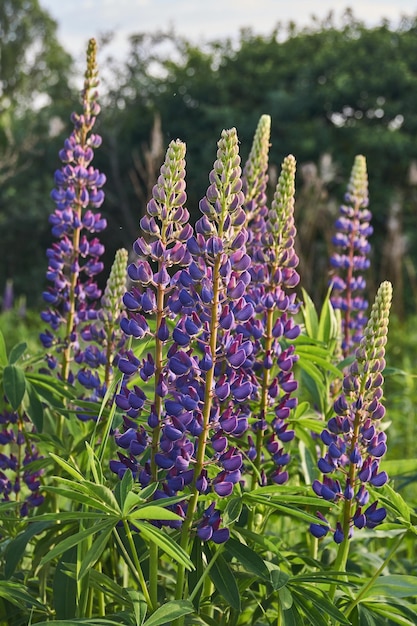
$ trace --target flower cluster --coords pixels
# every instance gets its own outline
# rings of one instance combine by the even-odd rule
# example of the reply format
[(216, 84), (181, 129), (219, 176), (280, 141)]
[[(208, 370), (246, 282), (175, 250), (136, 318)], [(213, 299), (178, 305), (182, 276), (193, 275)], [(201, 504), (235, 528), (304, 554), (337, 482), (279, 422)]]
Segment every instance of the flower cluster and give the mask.
[(41, 492), (41, 484), (40, 480), (43, 470), (31, 468), (31, 464), (41, 458), (35, 446), (30, 443), (30, 432), (26, 431), (30, 420), (26, 418), (20, 418), (16, 412), (4, 411), (0, 414), (0, 444), (3, 450), (0, 454), (0, 501), (9, 501), (13, 500), (21, 503), (20, 514), (25, 517), (30, 509), (42, 505), (44, 498)]
[(368, 257), (370, 250), (368, 238), (374, 230), (370, 224), (371, 214), (368, 208), (368, 182), (365, 156), (358, 155), (355, 159), (345, 198), (345, 204), (340, 207), (340, 215), (335, 224), (336, 232), (332, 240), (335, 250), (331, 258), (331, 265), (334, 270), (331, 282), (333, 289), (331, 301), (334, 308), (342, 310), (342, 349), (344, 356), (349, 355), (362, 338), (363, 330), (367, 320), (366, 313), (369, 304), (363, 296), (366, 284), (363, 272), (369, 268), (370, 262)]
[[(295, 433), (288, 428), (288, 418), (297, 401), (293, 394), (297, 387), (292, 368), (297, 358), (294, 347), (290, 342), (300, 334), (300, 328), (292, 319), (297, 310), (295, 294), (287, 295), (300, 281), (297, 271), (298, 259), (294, 249), (294, 240), (296, 233), (294, 222), (295, 160), (291, 155), (285, 158), (270, 210), (266, 205), (267, 160), (270, 124), (269, 116), (262, 116), (257, 129), (248, 162), (244, 169), (244, 188), (251, 190), (245, 201), (248, 223), (248, 240), (247, 249), (252, 261), (249, 271), (252, 278), (245, 297), (247, 301), (253, 305), (256, 317), (252, 324), (251, 334), (253, 338), (253, 374), (256, 378), (260, 400), (250, 408), (255, 419), (253, 423), (254, 438), (249, 437), (249, 457), (254, 464), (261, 484), (265, 484), (268, 478), (281, 485), (289, 479), (286, 467), (291, 458), (282, 446), (293, 439)], [(272, 462), (270, 473), (266, 475), (265, 451), (269, 453)], [(243, 331), (248, 333), (248, 323)]]
[[(104, 200), (103, 186), (106, 177), (91, 165), (95, 149), (101, 145), (101, 137), (92, 132), (100, 108), (97, 99), (98, 74), (96, 64), (96, 43), (90, 40), (87, 53), (87, 66), (82, 100), (83, 114), (73, 113), (71, 119), (74, 125), (73, 131), (60, 152), (63, 167), (55, 172), (55, 187), (51, 195), (56, 207), (50, 218), (53, 236), (58, 240), (47, 250), (48, 263), (47, 278), (52, 285), (42, 294), (48, 307), (40, 316), (52, 328), (41, 334), (41, 340), (45, 348), (49, 350), (54, 347), (61, 361), (60, 374), (64, 380), (71, 380), (70, 363), (72, 353), (78, 349), (78, 324), (97, 319), (98, 312), (95, 307), (101, 295), (94, 278), (104, 269), (100, 259), (105, 249), (96, 236), (106, 227), (106, 220), (92, 210), (100, 207)], [(51, 353), (48, 358), (49, 368), (57, 367), (57, 356)], [(61, 326), (65, 331), (59, 333)]]
[[(385, 409), (381, 402), (382, 393), (385, 347), (387, 336), (389, 313), (392, 296), (392, 288), (390, 282), (383, 282), (379, 288), (364, 335), (356, 352), (356, 357), (345, 376), (343, 382), (343, 391), (334, 404), (335, 415), (331, 418), (320, 436), (328, 452), (318, 461), (318, 466), (325, 478), (314, 481), (313, 488), (316, 494), (331, 502), (343, 501), (343, 521), (339, 521), (334, 530), (334, 539), (338, 544), (351, 535), (354, 528), (374, 528), (387, 516), (384, 507), (378, 508), (376, 501), (369, 505), (369, 487), (381, 487), (387, 482), (388, 477), (385, 471), (380, 471), (380, 461), (386, 451), (386, 435), (379, 425), (385, 413)], [(330, 531), (330, 525), (322, 515), (318, 513), (319, 523), (310, 525), (311, 533), (317, 537), (322, 537)]]
[[(291, 370), (296, 358), (293, 347), (283, 343), (296, 337), (300, 331), (291, 318), (296, 309), (294, 296), (288, 296), (285, 291), (298, 283), (297, 258), (293, 249), (295, 230), (292, 218), (295, 164), (293, 157), (286, 159), (271, 211), (259, 219), (256, 210), (265, 206), (265, 147), (253, 150), (251, 158), (259, 160), (246, 167), (259, 188), (251, 201), (250, 219), (265, 224), (258, 236), (251, 238), (246, 227), (247, 221), (236, 130), (222, 132), (208, 189), (199, 206), (202, 215), (192, 230), (185, 204), (185, 145), (178, 141), (171, 143), (141, 225), (146, 237), (140, 237), (133, 246), (138, 259), (127, 268), (133, 287), (123, 298), (127, 313), (120, 323), (124, 333), (134, 341), (146, 339), (151, 351), (138, 354), (133, 347), (120, 358), (118, 364), (125, 378), (115, 403), (124, 411), (123, 427), (115, 432), (115, 441), (121, 450), (110, 468), (121, 477), (129, 469), (142, 486), (157, 481), (161, 487), (154, 494), (158, 499), (187, 491), (192, 495), (173, 509), (183, 517), (185, 534), (194, 523), (199, 538), (222, 542), (228, 538), (228, 529), (222, 528), (220, 512), (214, 507), (217, 498), (231, 496), (235, 485), (243, 481), (244, 456), (263, 483), (268, 478), (262, 469), (262, 444), (265, 437), (271, 461), (268, 479), (281, 484), (289, 478), (285, 468), (290, 458), (279, 445), (294, 438), (285, 421), (296, 402), (291, 396), (297, 386)], [(198, 513), (198, 497), (213, 494), (214, 501)], [(258, 407), (255, 431), (249, 434), (249, 423), (254, 406)], [(267, 148), (269, 137), (261, 125), (257, 128)]]

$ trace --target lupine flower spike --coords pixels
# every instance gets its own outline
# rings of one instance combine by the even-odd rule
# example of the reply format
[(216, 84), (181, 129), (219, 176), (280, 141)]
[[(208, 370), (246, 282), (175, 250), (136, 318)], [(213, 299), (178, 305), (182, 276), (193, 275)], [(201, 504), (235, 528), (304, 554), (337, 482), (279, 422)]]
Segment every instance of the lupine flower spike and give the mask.
[[(91, 392), (87, 399), (93, 402), (102, 400), (113, 378), (113, 370), (124, 351), (125, 336), (120, 327), (121, 321), (125, 315), (123, 300), (126, 288), (126, 281), (128, 254), (126, 249), (119, 249), (116, 254), (101, 302), (101, 306), (96, 320), (83, 325), (80, 331), (80, 346), (75, 354), (74, 359), (80, 366), (77, 373), (77, 378), (81, 385)], [(95, 416), (97, 409), (93, 404), (92, 408), (93, 414), (87, 412), (78, 414), (79, 418), (84, 420)]]
[[(294, 187), (296, 165), (294, 157), (290, 155), (284, 159), (274, 198), (265, 223), (265, 228), (259, 239), (252, 239), (249, 249), (252, 259), (250, 270), (252, 280), (245, 299), (253, 304), (257, 316), (255, 321), (248, 321), (243, 329), (244, 333), (252, 334), (254, 338), (253, 369), (260, 390), (258, 407), (252, 406), (252, 414), (256, 419), (253, 425), (255, 442), (250, 437), (248, 456), (254, 463), (257, 475), (253, 477), (263, 485), (268, 479), (279, 484), (285, 483), (288, 478), (287, 465), (291, 457), (282, 446), (294, 438), (294, 432), (288, 428), (288, 418), (297, 401), (293, 394), (297, 387), (292, 370), (293, 365), (297, 358), (294, 351), (294, 346), (287, 343), (299, 336), (299, 326), (294, 323), (293, 316), (297, 311), (295, 293), (287, 294), (300, 282), (297, 270), (298, 258), (294, 250), (295, 227), (293, 215), (295, 186)], [(264, 456), (267, 451), (272, 463), (267, 475), (265, 469), (269, 467)]]
[[(90, 39), (87, 54), (87, 67), (82, 95), (83, 114), (73, 113), (71, 119), (75, 128), (59, 153), (64, 166), (55, 172), (55, 188), (51, 195), (57, 207), (50, 218), (52, 233), (57, 240), (47, 252), (49, 264), (46, 278), (53, 284), (42, 294), (49, 307), (40, 317), (52, 328), (41, 334), (41, 341), (46, 349), (55, 348), (56, 354), (49, 354), (48, 364), (51, 369), (57, 366), (57, 353), (60, 361), (59, 374), (63, 380), (73, 380), (70, 365), (74, 353), (78, 347), (78, 324), (98, 319), (95, 304), (99, 301), (101, 293), (95, 282), (95, 276), (104, 269), (100, 258), (104, 251), (104, 247), (95, 236), (106, 227), (106, 222), (99, 213), (94, 213), (91, 209), (98, 209), (104, 201), (103, 185), (106, 177), (91, 165), (95, 149), (102, 145), (100, 136), (92, 132), (100, 108), (97, 99), (98, 74), (96, 63), (96, 42)], [(60, 327), (65, 330), (59, 334)]]
[(342, 310), (342, 349), (344, 357), (350, 355), (360, 340), (367, 320), (366, 313), (368, 303), (363, 295), (366, 285), (363, 272), (369, 268), (370, 263), (368, 256), (371, 248), (367, 238), (372, 234), (373, 230), (370, 224), (371, 214), (368, 208), (368, 182), (365, 156), (358, 155), (355, 159), (345, 198), (345, 204), (340, 207), (340, 215), (335, 225), (337, 231), (333, 239), (335, 251), (331, 258), (331, 264), (334, 270), (331, 282), (333, 289), (331, 301), (334, 308)]
[(356, 352), (356, 357), (345, 376), (343, 382), (343, 391), (334, 404), (334, 413), (320, 437), (327, 448), (327, 453), (318, 461), (318, 466), (324, 477), (322, 481), (314, 480), (313, 487), (316, 494), (331, 502), (343, 502), (343, 513), (334, 527), (320, 514), (318, 523), (310, 525), (310, 530), (315, 537), (322, 537), (332, 530), (335, 543), (341, 543), (352, 536), (354, 528), (360, 529), (364, 527), (372, 529), (384, 520), (387, 511), (382, 507), (378, 507), (377, 501), (369, 504), (369, 487), (381, 487), (387, 482), (388, 477), (385, 471), (380, 471), (380, 461), (386, 451), (386, 435), (379, 425), (385, 413), (385, 409), (381, 402), (383, 381), (382, 371), (385, 367), (385, 350), (392, 293), (391, 283), (385, 281), (379, 288), (364, 335)]
[[(125, 334), (141, 339), (145, 334), (154, 334), (156, 349), (141, 360), (130, 352), (119, 360), (119, 367), (127, 378), (122, 391), (116, 398), (117, 405), (126, 411), (124, 432), (116, 434), (116, 443), (125, 450), (111, 466), (121, 477), (128, 468), (143, 486), (158, 479), (163, 488), (154, 495), (162, 498), (189, 490), (192, 497), (174, 509), (183, 518), (182, 544), (188, 543), (191, 527), (197, 522), (196, 530), (200, 538), (222, 542), (228, 538), (228, 529), (222, 528), (220, 516), (211, 505), (195, 520), (199, 495), (215, 492), (214, 499), (229, 495), (241, 477), (242, 457), (228, 440), (242, 435), (248, 427), (247, 414), (241, 407), (253, 391), (252, 377), (244, 368), (253, 348), (251, 342), (235, 331), (236, 325), (245, 322), (253, 316), (253, 306), (243, 298), (251, 276), (247, 270), (251, 260), (245, 252), (246, 235), (239, 153), (236, 130), (222, 132), (206, 196), (200, 202), (201, 218), (197, 221), (194, 236), (188, 222), (188, 211), (181, 206), (185, 202), (184, 165), (185, 146), (179, 142), (172, 142), (141, 226), (148, 236), (148, 242), (141, 238), (134, 245), (139, 260), (129, 267), (129, 277), (141, 286), (128, 292), (124, 299), (129, 315), (121, 324)], [(136, 374), (144, 381), (154, 381), (152, 397), (147, 396), (133, 378)], [(152, 314), (156, 320), (155, 331), (151, 331), (147, 321)], [(152, 270), (148, 258), (156, 265), (156, 272)]]
[(251, 149), (248, 159), (243, 170), (242, 179), (242, 188), (245, 198), (244, 207), (247, 217), (247, 223), (251, 225), (251, 229), (259, 230), (256, 226), (257, 222), (262, 220), (267, 215), (267, 209), (265, 206), (267, 201), (266, 190), (268, 179), (267, 173), (271, 123), (271, 119), (269, 115), (262, 115), (258, 123)]

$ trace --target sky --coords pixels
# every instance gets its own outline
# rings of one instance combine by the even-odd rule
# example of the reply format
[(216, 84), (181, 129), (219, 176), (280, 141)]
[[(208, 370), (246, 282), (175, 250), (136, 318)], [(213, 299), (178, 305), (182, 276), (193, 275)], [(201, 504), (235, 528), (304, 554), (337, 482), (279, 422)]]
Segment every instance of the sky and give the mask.
[(93, 36), (100, 41), (100, 35), (114, 32), (114, 39), (106, 51), (122, 61), (128, 48), (128, 38), (131, 33), (148, 32), (173, 27), (177, 33), (198, 44), (218, 38), (237, 37), (240, 28), (251, 27), (255, 34), (265, 35), (270, 34), (277, 23), (287, 24), (291, 20), (302, 26), (310, 23), (312, 14), (322, 19), (332, 10), (338, 19), (347, 7), (352, 8), (355, 17), (362, 20), (369, 26), (377, 25), (383, 17), (397, 25), (402, 15), (417, 15), (417, 0), (249, 0), (39, 0), (40, 5), (58, 22), (58, 34), (61, 44), (78, 60), (84, 59), (87, 41)]

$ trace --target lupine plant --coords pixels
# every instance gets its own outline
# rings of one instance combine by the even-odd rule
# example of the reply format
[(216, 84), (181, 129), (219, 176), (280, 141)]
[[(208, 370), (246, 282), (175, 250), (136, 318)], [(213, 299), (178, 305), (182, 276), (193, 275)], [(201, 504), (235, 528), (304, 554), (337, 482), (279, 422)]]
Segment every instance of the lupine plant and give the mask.
[[(365, 159), (357, 156), (334, 243), (332, 287), (319, 317), (307, 295), (299, 302), (296, 244), (295, 188), (296, 162), (292, 155), (284, 157), (276, 189), (268, 189), (268, 155), (271, 119), (263, 114), (242, 170), (237, 129), (223, 130), (195, 224), (186, 205), (186, 145), (180, 140), (171, 141), (130, 252), (118, 250), (103, 294), (96, 285), (104, 249), (96, 236), (107, 224), (95, 210), (103, 204), (105, 176), (90, 164), (101, 141), (92, 131), (98, 111), (95, 41), (89, 43), (81, 114), (72, 114), (74, 129), (59, 155), (64, 165), (55, 173), (54, 210), (51, 219), (55, 241), (48, 251), (46, 308), (41, 317), (51, 328), (41, 333), (42, 351), (30, 356), (24, 342), (7, 351), (0, 332), (0, 377), (4, 402), (0, 416), (0, 548), (3, 566), (0, 573), (0, 624), (125, 624), (129, 626), (188, 625), (319, 626), (342, 625), (413, 626), (416, 622), (417, 577), (412, 565), (415, 513), (389, 483), (384, 465), (388, 442), (382, 387), (392, 286), (386, 281), (380, 286), (366, 326), (363, 300), (358, 294), (365, 282), (357, 273), (367, 267), (369, 223)], [(336, 349), (342, 336), (344, 355)]]
[(368, 183), (366, 161), (364, 155), (358, 155), (355, 159), (345, 197), (345, 202), (340, 208), (340, 215), (335, 224), (336, 232), (333, 238), (333, 243), (335, 250), (331, 257), (331, 265), (335, 269), (331, 279), (332, 289), (331, 302), (334, 308), (342, 310), (342, 349), (344, 356), (348, 356), (360, 341), (363, 335), (363, 330), (367, 320), (366, 315), (368, 303), (363, 294), (366, 287), (364, 272), (370, 267), (369, 253), (371, 248), (368, 239), (374, 230), (370, 224), (371, 213), (368, 207)]

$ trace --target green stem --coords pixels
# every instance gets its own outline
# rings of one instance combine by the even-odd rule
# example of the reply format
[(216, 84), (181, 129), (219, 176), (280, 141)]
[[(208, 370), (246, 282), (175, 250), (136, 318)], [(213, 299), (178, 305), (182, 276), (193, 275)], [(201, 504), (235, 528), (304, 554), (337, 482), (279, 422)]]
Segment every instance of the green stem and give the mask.
[(116, 529), (114, 529), (114, 534), (117, 542), (125, 560), (135, 578), (139, 584), (147, 604), (150, 610), (154, 610), (140, 563), (138, 558), (133, 540), (129, 526), (126, 520), (123, 520), (125, 531), (132, 552), (133, 562), (132, 560), (123, 543), (123, 542), (118, 534)]
[(354, 600), (349, 605), (346, 610), (346, 617), (348, 617), (352, 611), (360, 602), (362, 598), (366, 595), (369, 590), (373, 585), (387, 565), (396, 552), (406, 535), (407, 535), (408, 531), (406, 531), (398, 537), (396, 542), (394, 542), (384, 561), (369, 581), (363, 586), (358, 594)]
[(220, 555), (224, 550), (224, 545), (221, 545), (217, 551), (215, 552), (207, 566), (201, 576), (189, 597), (189, 599), (192, 603), (200, 588), (206, 579), (215, 562)]

